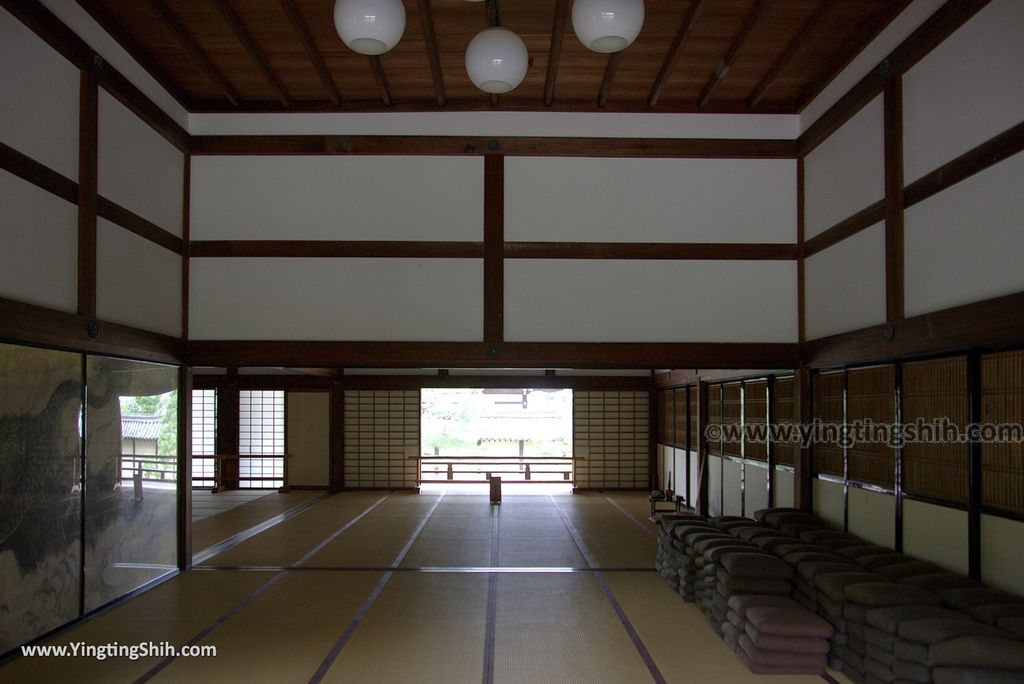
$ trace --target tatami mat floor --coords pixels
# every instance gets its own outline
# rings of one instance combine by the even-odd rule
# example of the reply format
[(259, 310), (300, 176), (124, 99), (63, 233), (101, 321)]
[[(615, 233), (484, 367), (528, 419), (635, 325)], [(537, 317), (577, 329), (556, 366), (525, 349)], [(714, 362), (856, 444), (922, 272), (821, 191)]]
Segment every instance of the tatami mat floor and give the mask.
[(822, 678), (756, 676), (749, 673), (714, 634), (697, 608), (684, 602), (652, 571), (656, 529), (646, 520), (647, 504), (643, 494), (623, 493), (509, 497), (498, 507), (481, 495), (350, 492), (326, 498), (209, 559), (204, 564), (52, 638), (48, 643), (131, 644), (147, 641), (217, 646), (217, 657), (110, 659), (19, 657), (0, 668), (0, 681), (25, 682), (352, 682), (497, 682), (503, 684), (565, 682), (821, 682)]

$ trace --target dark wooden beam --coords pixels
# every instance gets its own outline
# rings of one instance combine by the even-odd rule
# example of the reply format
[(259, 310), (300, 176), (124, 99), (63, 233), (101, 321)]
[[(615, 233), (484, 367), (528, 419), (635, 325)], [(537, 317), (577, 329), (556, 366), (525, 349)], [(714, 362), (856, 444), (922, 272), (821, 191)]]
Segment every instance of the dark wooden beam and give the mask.
[(704, 108), (715, 89), (726, 77), (734, 64), (737, 56), (759, 20), (767, 10), (772, 0), (757, 0), (753, 8), (749, 11), (739, 32), (731, 44), (726, 54), (705, 86), (700, 95), (697, 103), (699, 108)]
[(450, 375), (343, 375), (333, 378), (286, 375), (240, 375), (233, 379), (223, 375), (194, 375), (194, 385), (195, 389), (217, 389), (230, 385), (239, 389), (252, 390), (280, 389), (287, 390), (324, 390), (336, 386), (346, 390), (394, 390), (409, 391), (427, 388), (485, 388), (570, 389), (581, 391), (647, 391), (651, 389), (651, 380), (649, 376), (590, 376)]
[(299, 37), (305, 51), (333, 105), (341, 105), (341, 96), (336, 84), (299, 10), (295, 4), (294, 0), (278, 0)]
[(619, 259), (642, 260), (792, 260), (797, 258), (797, 246), (793, 244), (747, 243), (584, 243), (562, 242), (511, 242), (505, 244), (505, 259)]
[(703, 7), (704, 0), (693, 0), (672, 43), (669, 51), (664, 59), (647, 100), (648, 106), (652, 108), (656, 107), (669, 78), (685, 47), (695, 22), (699, 16)]
[(192, 410), (192, 371), (186, 365), (178, 368), (178, 389), (179, 393), (177, 423), (177, 505), (178, 533), (177, 562), (179, 570), (186, 570), (192, 566), (192, 430)]
[(569, 0), (556, 0), (553, 18), (553, 24), (546, 72), (544, 92), (544, 105), (549, 108), (553, 102), (556, 82), (564, 33), (568, 15)]
[(543, 343), (526, 342), (489, 344), (483, 342), (289, 341), (247, 340), (243, 341), (191, 340), (188, 346), (188, 363), (193, 366), (217, 366), (379, 368), (661, 368), (669, 367), (700, 368), (793, 368), (799, 364), (799, 345), (783, 343)]
[(418, 9), (434, 86), (436, 102), (438, 106), (444, 106), (446, 101), (445, 88), (434, 24), (433, 13), (430, 0), (418, 0)]
[(484, 277), (483, 307), (484, 317), (483, 339), (489, 344), (504, 341), (504, 158), (500, 156), (490, 156), (485, 158), (484, 193)]
[(888, 83), (884, 92), (885, 238), (886, 306), (888, 322), (904, 318), (904, 236), (903, 161), (903, 109), (902, 76), (897, 76)]
[(808, 257), (818, 253), (856, 234), (869, 227), (885, 220), (885, 199), (878, 201), (861, 211), (805, 241), (804, 255)]
[(90, 334), (90, 323), (94, 322), (94, 318), (61, 312), (33, 305), (0, 298), (0, 339), (12, 342), (51, 347), (83, 352), (125, 357), (154, 362), (178, 364), (184, 353), (181, 339), (98, 320), (98, 327), (93, 329), (95, 336)]
[(907, 186), (904, 191), (904, 202), (907, 207), (912, 206), (1024, 150), (1024, 121), (947, 163)]
[[(229, 369), (226, 385), (217, 389), (215, 419), (215, 442), (217, 454), (239, 454), (240, 446), (240, 402), (237, 369)], [(239, 489), (239, 459), (227, 459), (221, 463), (221, 481), (217, 483), (227, 489)]]
[(177, 236), (123, 207), (102, 196), (97, 199), (97, 214), (101, 217), (124, 228), (129, 231), (179, 255), (183, 253), (183, 240)]
[(622, 52), (616, 52), (609, 55), (607, 64), (600, 88), (597, 100), (598, 106), (602, 108), (606, 105), (611, 89), (620, 59)]
[(805, 168), (804, 159), (796, 159), (797, 169), (797, 287), (798, 341), (802, 343), (806, 340), (806, 281), (805, 272), (806, 252), (805, 229), (806, 218), (805, 205)]
[(76, 0), (78, 4), (146, 70), (154, 79), (186, 109), (191, 108), (191, 99), (180, 85), (167, 70), (162, 67), (149, 50), (145, 48), (141, 42), (118, 21), (102, 2), (95, 0)]
[(824, 0), (815, 12), (811, 15), (798, 34), (792, 39), (784, 52), (775, 62), (756, 87), (747, 101), (747, 107), (751, 110), (755, 109), (782, 72), (789, 66), (798, 52), (807, 42), (809, 38), (820, 26), (822, 22), (829, 12), (836, 4), (837, 0)]
[(330, 390), (330, 396), (329, 409), (330, 413), (329, 460), (329, 491), (334, 494), (345, 488), (345, 470), (344, 466), (345, 452), (345, 429), (344, 390), (336, 383)]
[(1004, 296), (908, 318), (851, 332), (813, 340), (803, 345), (802, 355), (805, 365), (817, 368), (919, 357), (966, 350), (979, 347), (997, 348), (1024, 340), (1024, 292)]
[(852, 88), (799, 137), (799, 156), (806, 156), (879, 94), (883, 92), (887, 84), (892, 78), (904, 74), (919, 61), (988, 4), (989, 0), (963, 0), (956, 2), (948, 2), (932, 15), (884, 60)]
[(391, 95), (389, 86), (380, 57), (376, 55), (368, 56), (368, 58), (371, 70), (380, 90), (382, 103), (386, 106), (390, 107), (392, 103)]
[(226, 99), (235, 107), (239, 106), (240, 98), (234, 88), (220, 70), (212, 61), (207, 53), (191, 35), (168, 7), (163, 0), (150, 0), (150, 3), (162, 18), (164, 22), (175, 35), (183, 47), (190, 53), (213, 83), (219, 88)]
[(273, 135), (269, 136), (197, 136), (193, 138), (192, 153), (196, 155), (347, 155), (355, 154), (386, 155), (474, 156), (499, 154), (505, 156), (634, 157), (749, 159), (787, 159), (796, 157), (796, 142), (791, 140), (755, 139), (596, 138), (548, 137), (522, 137), (500, 138), (446, 136), (302, 136)]
[(1, 142), (0, 143), (0, 168), (61, 198), (68, 202), (77, 203), (79, 193), (78, 184), (59, 173)]
[[(809, 513), (813, 512), (813, 464), (811, 445), (802, 444), (797, 447), (794, 462), (794, 507)], [(813, 421), (812, 376), (809, 370), (805, 368), (799, 368), (796, 373), (794, 379), (794, 413), (800, 425), (810, 425)]]
[(192, 258), (277, 257), (340, 258), (362, 257), (373, 258), (462, 258), (484, 258), (484, 244), (476, 242), (424, 242), (402, 241), (338, 241), (320, 240), (298, 241), (259, 240), (255, 241), (192, 241), (190, 252)]
[(181, 305), (181, 321), (182, 339), (187, 341), (189, 337), (190, 285), (191, 231), (191, 204), (190, 200), (191, 192), (191, 155), (185, 154), (184, 161), (183, 177), (182, 247), (181, 289), (182, 300)]
[(97, 316), (97, 253), (98, 157), (98, 87), (96, 73), (90, 69), (84, 69), (80, 74), (78, 201), (78, 314), (91, 319)]
[(291, 99), (284, 85), (272, 68), (265, 54), (252, 37), (229, 0), (212, 0), (220, 12), (236, 37), (248, 53), (281, 102), (286, 107), (290, 107)]

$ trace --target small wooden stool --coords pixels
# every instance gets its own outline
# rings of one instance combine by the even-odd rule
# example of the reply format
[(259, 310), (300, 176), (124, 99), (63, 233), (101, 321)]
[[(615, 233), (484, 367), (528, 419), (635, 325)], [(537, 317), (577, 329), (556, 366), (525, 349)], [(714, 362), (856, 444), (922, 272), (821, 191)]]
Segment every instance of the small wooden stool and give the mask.
[(501, 486), (501, 477), (497, 477), (492, 475), (489, 480), (490, 486), (490, 504), (500, 504), (502, 499)]

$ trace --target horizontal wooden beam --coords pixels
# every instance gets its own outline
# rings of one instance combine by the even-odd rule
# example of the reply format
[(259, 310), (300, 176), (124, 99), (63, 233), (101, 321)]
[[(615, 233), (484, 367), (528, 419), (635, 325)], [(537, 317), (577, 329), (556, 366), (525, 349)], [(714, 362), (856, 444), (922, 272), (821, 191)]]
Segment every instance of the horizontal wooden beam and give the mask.
[(395, 155), (472, 156), (499, 154), (507, 156), (614, 157), (785, 159), (796, 158), (796, 141), (768, 139), (705, 139), (518, 137), (495, 138), (451, 136), (316, 136), (258, 135), (254, 136), (195, 136), (192, 140), (192, 154), (197, 155)]
[(805, 256), (809, 257), (848, 238), (877, 223), (884, 221), (886, 208), (884, 198), (848, 218), (805, 241)]
[(378, 241), (338, 241), (318, 240), (296, 241), (263, 240), (259, 241), (193, 241), (190, 246), (190, 258), (278, 257), (335, 258), (459, 258), (476, 259), (483, 258), (484, 251), (483, 242)]
[(678, 369), (654, 375), (654, 383), (657, 388), (666, 388), (697, 384), (699, 382), (719, 382), (763, 378), (769, 375), (792, 375), (795, 371), (791, 368), (782, 368), (778, 369)]
[(523, 342), (492, 344), (480, 342), (391, 342), (273, 341), (251, 340), (240, 341), (194, 340), (188, 343), (188, 363), (193, 366), (379, 368), (657, 368), (673, 367), (694, 368), (795, 368), (800, 360), (798, 344), (778, 343), (557, 343)]
[(943, 310), (881, 325), (810, 341), (803, 346), (802, 355), (805, 366), (817, 368), (871, 362), (879, 362), (918, 356), (927, 356), (950, 352), (963, 351), (978, 347), (995, 348), (1024, 341), (1024, 292)]
[(333, 387), (348, 390), (402, 390), (409, 391), (427, 388), (485, 388), (568, 389), (583, 391), (647, 391), (651, 389), (651, 378), (647, 376), (601, 376), (439, 375), (345, 375), (335, 378), (286, 375), (240, 375), (236, 376), (196, 374), (193, 378), (193, 388), (200, 389), (236, 388), (246, 390), (267, 390), (271, 389), (301, 391), (318, 390), (325, 391)]
[(801, 135), (799, 141), (799, 156), (806, 156), (877, 96), (882, 93), (891, 79), (904, 74), (925, 56), (988, 4), (991, 0), (958, 0), (954, 2), (947, 2), (906, 39), (875, 68), (862, 79)]
[(619, 243), (611, 242), (595, 243), (573, 242), (507, 242), (505, 246), (505, 259), (625, 259), (648, 260), (796, 260), (798, 249), (797, 244), (755, 243)]
[(97, 199), (97, 215), (179, 255), (183, 253), (183, 243), (182, 239), (142, 217), (100, 195)]
[[(58, 348), (67, 350), (124, 357), (154, 362), (178, 364), (183, 356), (183, 344), (179, 338), (141, 330), (127, 326), (101, 321), (95, 321), (85, 316), (57, 311), (33, 305), (0, 298), (0, 340), (18, 343)], [(90, 330), (90, 326), (95, 323), (96, 327)]]
[(0, 141), (0, 168), (18, 177), (71, 203), (78, 203), (78, 184), (68, 178), (5, 144)]

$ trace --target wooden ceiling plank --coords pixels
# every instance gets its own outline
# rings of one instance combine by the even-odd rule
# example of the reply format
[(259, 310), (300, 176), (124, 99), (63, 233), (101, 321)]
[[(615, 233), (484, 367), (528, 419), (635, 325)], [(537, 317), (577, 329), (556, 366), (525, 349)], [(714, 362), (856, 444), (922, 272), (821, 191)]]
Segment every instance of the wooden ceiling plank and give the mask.
[(765, 13), (773, 0), (758, 0), (746, 17), (739, 33), (734, 39), (727, 52), (704, 88), (698, 99), (698, 107), (703, 109), (717, 86), (725, 79), (736, 60), (738, 54), (747, 40), (758, 21)]
[(603, 108), (607, 102), (615, 76), (622, 52), (616, 52), (610, 54), (598, 96), (597, 103), (599, 108)]
[(423, 32), (438, 106), (444, 106), (446, 101), (445, 87), (433, 16), (433, 12), (430, 0), (418, 0), (418, 8)]
[(390, 107), (392, 103), (390, 90), (386, 75), (379, 55), (370, 55), (368, 58), (372, 72), (380, 90), (381, 95), (381, 99), (384, 105)]
[(240, 98), (237, 92), (199, 44), (184, 27), (162, 0), (150, 0), (151, 4), (160, 15), (169, 28), (177, 37), (182, 46), (191, 53), (205, 73), (221, 91), (227, 100), (235, 107), (240, 107)]
[(285, 107), (291, 107), (291, 99), (284, 85), (273, 70), (265, 54), (252, 37), (238, 14), (228, 0), (212, 0), (233, 32), (276, 94), (278, 98)]
[(315, 43), (307, 25), (293, 0), (279, 0), (281, 6), (287, 15), (292, 25), (299, 37), (310, 61), (329, 96), (334, 105), (341, 105), (341, 96), (336, 84), (333, 79), (320, 52)]
[(703, 8), (704, 0), (695, 0), (691, 4), (664, 60), (648, 97), (648, 106), (652, 108), (656, 107), (671, 74), (682, 53), (693, 27)]
[(191, 99), (184, 89), (155, 58), (151, 51), (144, 47), (104, 5), (96, 0), (77, 0), (78, 4), (140, 64), (152, 76), (186, 109), (191, 108)]
[(548, 59), (544, 93), (544, 104), (547, 108), (552, 105), (564, 34), (568, 15), (568, 0), (556, 0), (552, 31)]
[(830, 11), (836, 4), (837, 0), (825, 0), (822, 4), (809, 18), (799, 33), (791, 41), (782, 55), (778, 58), (769, 71), (754, 90), (747, 102), (748, 109), (753, 110), (760, 102), (782, 72), (793, 60), (798, 51), (807, 43), (809, 37), (816, 31)]

